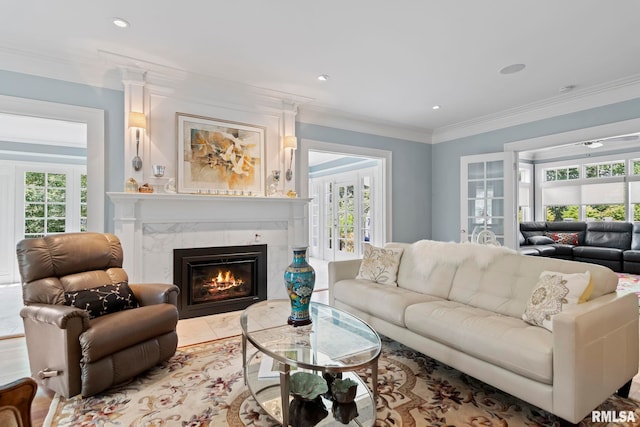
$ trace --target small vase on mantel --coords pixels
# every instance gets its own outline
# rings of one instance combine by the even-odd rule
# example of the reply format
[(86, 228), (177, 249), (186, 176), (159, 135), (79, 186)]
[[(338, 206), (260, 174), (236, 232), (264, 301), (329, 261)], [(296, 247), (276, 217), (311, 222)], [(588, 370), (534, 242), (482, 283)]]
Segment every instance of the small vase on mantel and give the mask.
[(301, 326), (311, 324), (311, 319), (309, 313), (309, 307), (315, 283), (315, 272), (312, 266), (308, 264), (306, 257), (307, 247), (293, 247), (293, 262), (285, 269), (284, 278), (291, 305), (291, 314), (288, 320), (288, 324), (295, 326)]

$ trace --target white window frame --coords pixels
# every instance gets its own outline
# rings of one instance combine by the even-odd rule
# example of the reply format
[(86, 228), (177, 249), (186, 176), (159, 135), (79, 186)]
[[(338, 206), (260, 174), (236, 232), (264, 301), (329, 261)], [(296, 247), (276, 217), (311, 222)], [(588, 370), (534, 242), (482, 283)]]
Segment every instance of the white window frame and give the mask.
[[(625, 182), (625, 199), (623, 202), (626, 208), (626, 221), (633, 221), (633, 214), (629, 197), (629, 187), (628, 183), (632, 181), (640, 181), (640, 175), (631, 175), (632, 167), (632, 161), (640, 158), (640, 151), (617, 154), (607, 154), (579, 159), (573, 159), (554, 162), (547, 162), (535, 164), (535, 169), (536, 183), (539, 183), (535, 187), (536, 195), (535, 199), (536, 211), (535, 216), (536, 220), (541, 221), (546, 220), (546, 210), (543, 204), (542, 195), (543, 188), (568, 185), (579, 186), (601, 183), (608, 183)], [(624, 161), (626, 170), (624, 176), (596, 177), (586, 178), (586, 165), (606, 163), (612, 163), (617, 161)], [(545, 181), (546, 169), (553, 169), (574, 165), (578, 165), (580, 175), (579, 179), (556, 181)], [(585, 205), (580, 200), (579, 207), (579, 221), (587, 221)]]

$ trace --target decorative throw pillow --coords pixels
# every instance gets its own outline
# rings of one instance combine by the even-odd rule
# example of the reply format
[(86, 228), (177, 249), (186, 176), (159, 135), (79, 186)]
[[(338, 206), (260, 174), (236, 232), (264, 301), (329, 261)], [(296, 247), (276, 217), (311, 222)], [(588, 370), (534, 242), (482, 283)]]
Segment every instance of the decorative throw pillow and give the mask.
[(568, 274), (548, 271), (543, 271), (540, 275), (538, 282), (532, 293), (523, 315), (522, 319), (531, 324), (536, 326), (540, 326), (552, 331), (552, 320), (554, 316), (567, 309), (571, 306), (579, 304), (587, 301), (593, 288), (589, 272)]
[(556, 242), (552, 239), (553, 238), (546, 236), (540, 235), (538, 236), (530, 236), (528, 239), (528, 243), (531, 245), (539, 245), (552, 244)]
[(572, 233), (550, 232), (546, 232), (545, 235), (551, 238), (556, 243), (563, 244), (567, 244), (577, 246), (578, 244), (578, 233)]
[(139, 305), (126, 281), (120, 283), (101, 286), (93, 288), (76, 291), (64, 292), (65, 304), (82, 309), (88, 312), (90, 319), (111, 313), (138, 307)]
[(397, 286), (396, 280), (401, 256), (403, 252), (403, 248), (381, 248), (375, 247), (365, 242), (364, 249), (364, 255), (356, 279), (364, 279), (383, 284)]

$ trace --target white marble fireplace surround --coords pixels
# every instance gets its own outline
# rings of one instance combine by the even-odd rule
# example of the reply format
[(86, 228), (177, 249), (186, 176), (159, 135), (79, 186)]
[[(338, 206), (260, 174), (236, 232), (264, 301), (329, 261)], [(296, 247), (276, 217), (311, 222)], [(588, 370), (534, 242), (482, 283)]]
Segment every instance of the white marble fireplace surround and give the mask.
[(245, 197), (155, 193), (151, 194), (107, 192), (115, 207), (115, 234), (120, 238), (124, 253), (124, 267), (132, 283), (152, 282), (173, 283), (173, 249), (238, 245), (267, 244), (267, 299), (287, 298), (283, 280), (284, 269), (292, 262), (292, 247), (308, 245), (308, 199), (272, 197)]

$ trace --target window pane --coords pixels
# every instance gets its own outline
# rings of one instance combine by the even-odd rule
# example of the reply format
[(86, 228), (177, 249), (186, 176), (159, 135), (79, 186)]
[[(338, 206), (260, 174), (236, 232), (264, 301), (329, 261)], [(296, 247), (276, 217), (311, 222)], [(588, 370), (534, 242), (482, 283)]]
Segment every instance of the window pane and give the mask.
[(633, 174), (636, 175), (640, 175), (640, 160), (634, 160), (633, 163)]
[(47, 177), (47, 183), (49, 187), (63, 188), (66, 187), (66, 175), (64, 174), (54, 174), (50, 173)]
[(605, 204), (601, 205), (586, 205), (586, 218), (592, 218), (598, 220), (605, 220), (625, 221), (625, 210), (624, 205), (620, 204)]
[(597, 173), (597, 166), (595, 165), (588, 165), (585, 167), (586, 177), (587, 178), (594, 178), (598, 176)]
[(625, 166), (624, 162), (620, 162), (618, 163), (614, 163), (612, 166), (612, 175), (615, 176), (624, 176), (625, 174)]
[(566, 180), (567, 178), (567, 169), (559, 169), (557, 172), (557, 180)]
[(606, 177), (611, 176), (611, 165), (609, 164), (603, 164), (598, 166), (598, 176), (601, 177)]
[(63, 219), (56, 219), (54, 220), (48, 220), (47, 223), (47, 233), (53, 233), (64, 232), (65, 230), (65, 220)]
[(66, 214), (66, 209), (64, 204), (52, 204), (48, 205), (47, 215), (49, 218), (54, 217), (61, 218), (65, 218)]
[(568, 178), (571, 179), (578, 179), (579, 177), (579, 168), (577, 167), (573, 167), (568, 169)]
[(48, 189), (47, 194), (47, 201), (50, 202), (59, 202), (64, 203), (66, 198), (66, 190), (64, 189)]
[(44, 216), (44, 205), (42, 204), (38, 204), (28, 203), (26, 204), (25, 205), (25, 217), (28, 218), (43, 218)]
[(25, 234), (42, 233), (46, 232), (45, 231), (45, 225), (44, 227), (45, 221), (42, 219), (26, 219), (25, 222)]
[(577, 221), (579, 213), (579, 207), (576, 205), (572, 205), (564, 206), (557, 205), (553, 206), (547, 206), (545, 210), (546, 212), (546, 221), (563, 221), (567, 219), (572, 219)]
[(44, 173), (34, 172), (26, 172), (25, 175), (25, 185), (30, 186), (38, 186), (43, 187), (45, 184), (45, 175)]
[(546, 181), (555, 181), (556, 179), (556, 171), (554, 170), (546, 170)]
[(487, 178), (500, 178), (504, 177), (503, 166), (504, 161), (498, 160), (500, 161), (493, 161), (487, 162)]
[(45, 192), (43, 188), (25, 188), (25, 201), (28, 202), (39, 202), (44, 203), (45, 201)]

